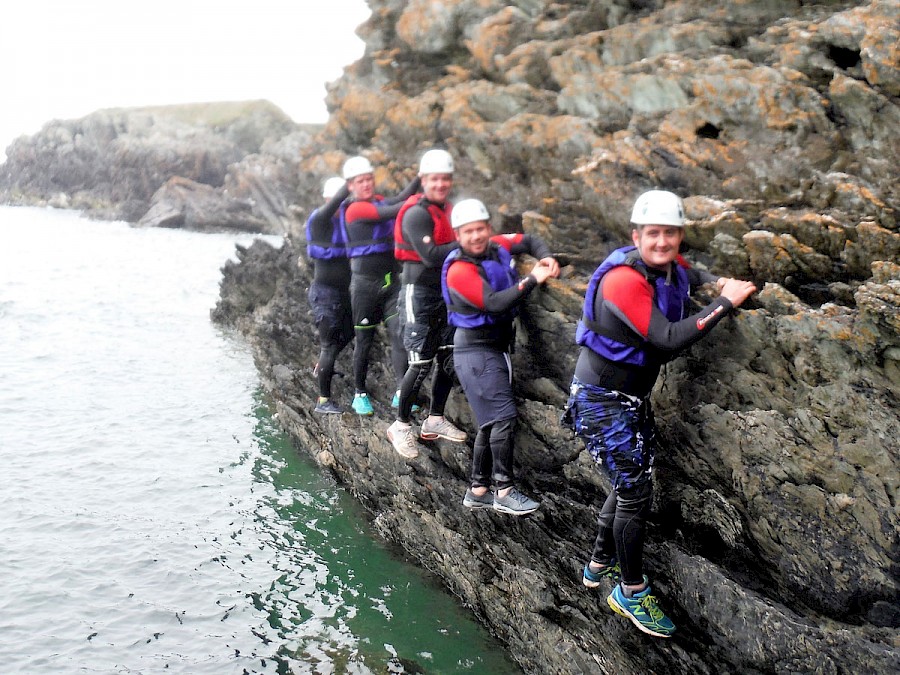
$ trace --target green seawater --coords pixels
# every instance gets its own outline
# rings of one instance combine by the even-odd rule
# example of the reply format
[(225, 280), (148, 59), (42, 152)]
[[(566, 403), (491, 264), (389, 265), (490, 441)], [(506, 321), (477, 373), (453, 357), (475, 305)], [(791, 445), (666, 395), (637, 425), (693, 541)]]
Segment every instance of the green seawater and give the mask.
[[(275, 488), (262, 515), (274, 541), (279, 541), (291, 563), (269, 592), (253, 598), (258, 608), (267, 610), (270, 628), (287, 637), (294, 636), (279, 652), (278, 659), (288, 673), (291, 665), (323, 659), (340, 672), (353, 672), (360, 666), (378, 673), (487, 673), (501, 675), (521, 672), (501, 648), (454, 600), (437, 586), (437, 581), (400, 557), (400, 551), (390, 550), (372, 531), (361, 506), (329, 476), (293, 446), (287, 435), (276, 426), (270, 409), (261, 394), (257, 395), (255, 434), (260, 453), (253, 461), (253, 479)], [(309, 631), (312, 640), (302, 638)]]

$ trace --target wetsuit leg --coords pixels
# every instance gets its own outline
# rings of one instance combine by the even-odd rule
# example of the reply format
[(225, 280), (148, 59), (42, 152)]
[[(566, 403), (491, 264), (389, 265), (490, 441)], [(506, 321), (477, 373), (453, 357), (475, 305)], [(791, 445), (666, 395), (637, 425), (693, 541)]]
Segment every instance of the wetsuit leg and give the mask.
[(437, 366), (432, 384), (430, 414), (432, 415), (443, 416), (446, 404), (453, 385), (453, 380), (451, 375), (447, 369), (447, 362), (452, 356), (452, 350), (448, 349), (439, 349), (436, 358)]
[(317, 380), (320, 396), (330, 399), (332, 395), (332, 382), (336, 358), (341, 347), (335, 344), (322, 345), (318, 361), (318, 373)]
[(433, 365), (433, 361), (419, 362), (411, 361), (400, 384), (400, 403), (398, 413), (398, 418), (401, 422), (409, 423), (411, 418), (411, 412), (413, 404), (418, 397), (418, 393), (423, 383), (427, 377)]
[(595, 542), (591, 559), (596, 562), (603, 564), (607, 564), (610, 559), (616, 555), (616, 542), (613, 533), (613, 525), (616, 514), (616, 494), (614, 490), (611, 490), (600, 511), (598, 519), (598, 533)]
[(354, 384), (356, 391), (363, 392), (367, 391), (366, 386), (367, 375), (369, 363), (369, 358), (376, 331), (373, 327), (355, 329), (355, 342), (353, 363), (354, 379)]
[(389, 338), (390, 343), (392, 367), (399, 385), (408, 368), (408, 356), (403, 344), (402, 335), (400, 329), (398, 316), (394, 315), (386, 320), (385, 325)]
[(353, 335), (349, 293), (325, 284), (314, 281), (311, 285), (308, 296), (313, 312), (320, 344), (320, 352), (317, 367), (317, 383), (320, 397), (331, 398), (331, 387), (336, 359), (339, 353), (350, 341)]
[(645, 523), (651, 507), (652, 491), (652, 482), (648, 481), (632, 488), (622, 488), (616, 491), (616, 503), (613, 533), (616, 545), (616, 553), (621, 569), (623, 583), (627, 585), (639, 585), (643, 583), (643, 552), (645, 537)]
[(471, 485), (474, 487), (490, 487), (491, 483), (492, 462), (492, 458), (490, 442), (491, 425), (487, 425), (479, 429), (474, 442), (471, 477)]
[(516, 418), (497, 421), (491, 425), (490, 440), (490, 445), (493, 464), (493, 478), (495, 487), (499, 490), (512, 486), (514, 482), (513, 449)]
[[(398, 302), (398, 310), (401, 318), (400, 329), (403, 344), (408, 356), (408, 367), (400, 384), (400, 389), (398, 419), (406, 424), (410, 421), (411, 409), (418, 396), (421, 387), (433, 366), (438, 344), (438, 338), (431, 329), (431, 313), (436, 302), (441, 302), (440, 295), (434, 300), (432, 290), (412, 284), (406, 284), (402, 286)], [(447, 309), (441, 305), (445, 315)]]
[(357, 392), (365, 392), (370, 353), (374, 341), (377, 326), (382, 320), (381, 292), (383, 281), (376, 278), (372, 278), (362, 275), (355, 275), (351, 280), (350, 290), (355, 337), (354, 360), (353, 358), (354, 385)]

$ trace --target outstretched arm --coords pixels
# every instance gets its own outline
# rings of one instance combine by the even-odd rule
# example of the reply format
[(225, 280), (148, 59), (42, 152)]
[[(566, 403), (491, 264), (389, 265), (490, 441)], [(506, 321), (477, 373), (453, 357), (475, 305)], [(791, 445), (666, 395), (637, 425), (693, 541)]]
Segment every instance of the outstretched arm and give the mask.
[[(610, 271), (602, 282), (602, 294), (598, 293), (597, 302), (602, 304), (602, 309), (611, 313), (633, 331), (662, 351), (677, 352), (688, 347), (706, 336), (710, 330), (722, 320), (732, 308), (740, 305), (755, 289), (752, 283), (727, 279), (720, 296), (700, 311), (679, 321), (672, 322), (663, 314), (654, 301), (652, 288), (639, 272), (626, 266)], [(595, 307), (598, 317), (601, 307)]]
[(467, 261), (455, 261), (447, 271), (447, 286), (454, 303), (469, 306), (477, 310), (492, 314), (501, 314), (511, 309), (517, 305), (538, 285), (538, 280), (534, 276), (530, 275), (522, 279), (516, 285), (496, 292), (480, 274), (476, 265)]

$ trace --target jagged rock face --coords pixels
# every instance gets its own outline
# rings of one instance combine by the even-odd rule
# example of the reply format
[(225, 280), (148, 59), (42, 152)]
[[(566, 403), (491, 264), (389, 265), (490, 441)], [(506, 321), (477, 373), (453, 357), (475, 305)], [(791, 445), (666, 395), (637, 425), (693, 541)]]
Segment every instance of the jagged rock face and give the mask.
[[(226, 268), (217, 320), (236, 323), (250, 337), (285, 426), (370, 507), (381, 530), (437, 574), (502, 638), (529, 673), (758, 672), (884, 673), (900, 663), (897, 550), (900, 455), (900, 287), (897, 162), (900, 7), (894, 2), (820, 4), (753, 2), (531, 2), (371, 0), (372, 17), (360, 30), (368, 53), (328, 89), (331, 114), (324, 136), (337, 150), (303, 157), (300, 183), (313, 207), (315, 186), (347, 156), (364, 152), (376, 165), (385, 194), (402, 185), (423, 150), (440, 143), (457, 157), (456, 195), (483, 198), (501, 229), (539, 232), (567, 265), (563, 278), (532, 297), (522, 317), (515, 363), (522, 421), (516, 436), (520, 482), (544, 503), (528, 520), (464, 511), (459, 504), (466, 484), (468, 449), (436, 443), (416, 461), (402, 462), (384, 438), (391, 412), (380, 405), (373, 420), (313, 416), (308, 371), (317, 354), (304, 300), (309, 273), (290, 240), (281, 253), (257, 244)], [(635, 195), (650, 187), (668, 188), (686, 197), (688, 257), (718, 273), (756, 279), (761, 290), (751, 302), (665, 370), (652, 396), (663, 440), (647, 555), (648, 572), (680, 630), (672, 641), (647, 641), (607, 610), (603, 597), (580, 586), (580, 570), (593, 542), (597, 509), (609, 488), (583, 448), (558, 423), (577, 353), (572, 343), (587, 275), (610, 248), (629, 241), (628, 215)], [(390, 400), (384, 354), (372, 380), (375, 400)], [(463, 395), (452, 395), (449, 414), (475, 432)], [(336, 391), (348, 400), (351, 387), (339, 381)]]
[[(265, 384), (276, 399), (280, 421), (317, 461), (334, 472), (371, 511), (379, 530), (436, 573), (505, 642), (526, 671), (536, 673), (761, 672), (890, 673), (899, 658), (896, 549), (900, 421), (897, 417), (898, 351), (895, 347), (899, 321), (900, 265), (880, 262), (872, 279), (857, 291), (857, 311), (831, 304), (815, 311), (779, 286), (770, 284), (758, 295), (756, 309), (740, 310), (686, 355), (668, 365), (652, 397), (663, 438), (645, 567), (679, 631), (671, 641), (647, 640), (605, 606), (606, 585), (594, 592), (582, 587), (579, 574), (594, 541), (596, 513), (609, 487), (581, 444), (558, 424), (577, 353), (572, 339), (584, 288), (575, 277), (553, 282), (531, 296), (521, 318), (515, 365), (520, 416), (516, 437), (517, 478), (524, 490), (542, 500), (539, 511), (521, 520), (491, 512), (467, 512), (460, 504), (467, 482), (470, 448), (443, 442), (429, 444), (416, 460), (402, 461), (386, 439), (393, 379), (386, 354), (379, 348), (368, 380), (377, 415), (372, 418), (312, 414), (316, 395), (311, 366), (319, 354), (305, 299), (310, 277), (309, 265), (290, 242), (280, 251), (260, 242), (238, 252), (240, 263), (227, 263), (214, 320), (237, 326), (251, 341)], [(461, 391), (454, 391), (447, 412), (474, 436), (475, 424)], [(352, 396), (352, 383), (336, 377), (335, 396), (346, 405)], [(338, 369), (350, 372), (350, 353), (343, 354)]]
[[(717, 270), (783, 284), (806, 299), (847, 301), (845, 295), (822, 293), (820, 284), (859, 282), (870, 276), (870, 263), (897, 253), (898, 184), (893, 174), (900, 157), (898, 104), (900, 15), (896, 2), (836, 3), (808, 8), (804, 3), (732, 2), (723, 3), (527, 2), (510, 4), (480, 0), (389, 2), (372, 1), (373, 17), (359, 32), (368, 42), (367, 56), (331, 87), (328, 100), (333, 113), (327, 130), (346, 153), (367, 152), (395, 172), (415, 165), (416, 154), (434, 144), (445, 144), (458, 159), (458, 192), (479, 196), (514, 222), (531, 209), (551, 219), (554, 247), (575, 259), (627, 236), (629, 204), (642, 189), (659, 186), (689, 197), (715, 199), (716, 209), (689, 201), (689, 244), (706, 252), (716, 235), (735, 237), (742, 256), (716, 256)], [(874, 226), (889, 248), (878, 254), (858, 244)], [(756, 229), (782, 235), (777, 241), (759, 241)], [(768, 261), (781, 255), (789, 264), (772, 265)]]

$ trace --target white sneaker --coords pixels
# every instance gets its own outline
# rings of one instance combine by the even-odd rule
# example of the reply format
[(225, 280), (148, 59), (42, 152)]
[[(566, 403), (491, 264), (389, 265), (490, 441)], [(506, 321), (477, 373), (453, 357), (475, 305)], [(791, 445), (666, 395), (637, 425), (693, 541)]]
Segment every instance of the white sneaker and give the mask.
[(403, 457), (411, 459), (418, 456), (417, 442), (411, 425), (396, 421), (387, 428), (387, 436), (397, 453)]
[(467, 434), (442, 416), (433, 421), (433, 418), (429, 417), (423, 423), (421, 427), (420, 438), (424, 440), (435, 440), (439, 438), (443, 438), (450, 441), (461, 443), (466, 441)]

